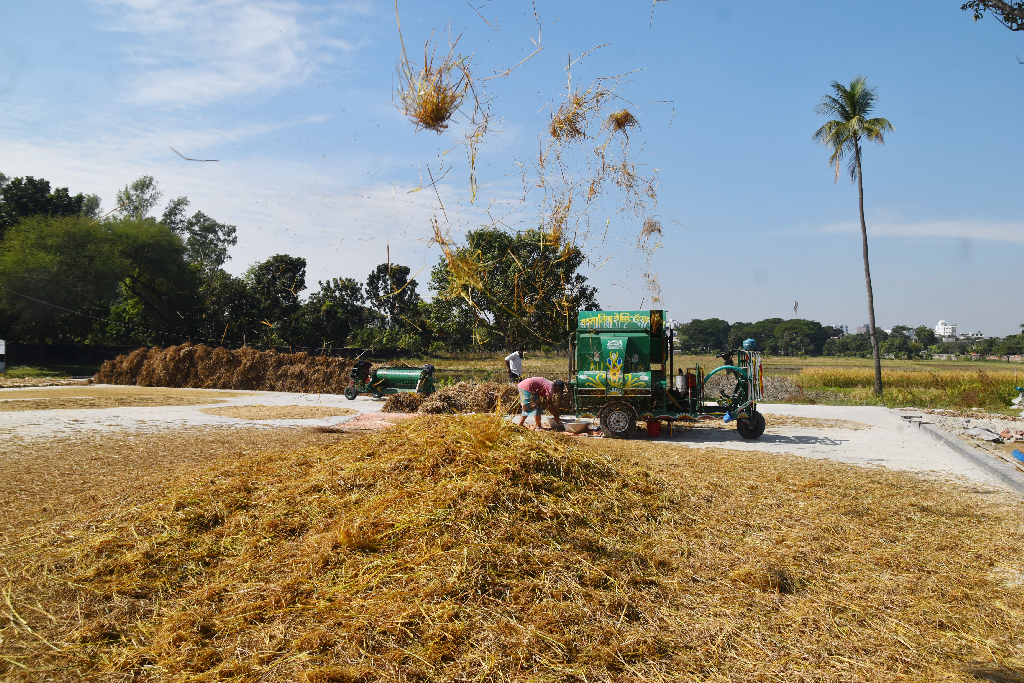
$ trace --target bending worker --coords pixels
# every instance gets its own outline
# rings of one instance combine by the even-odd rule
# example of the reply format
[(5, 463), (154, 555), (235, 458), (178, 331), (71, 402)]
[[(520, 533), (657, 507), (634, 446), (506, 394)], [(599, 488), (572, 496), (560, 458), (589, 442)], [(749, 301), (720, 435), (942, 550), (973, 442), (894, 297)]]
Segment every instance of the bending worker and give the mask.
[(524, 348), (521, 343), (514, 352), (505, 357), (505, 361), (508, 370), (509, 382), (518, 382), (521, 378), (524, 355)]
[(554, 418), (554, 424), (558, 427), (562, 426), (560, 415), (557, 404), (566, 384), (560, 379), (552, 382), (542, 377), (531, 377), (518, 383), (522, 413), (517, 424), (522, 427), (527, 416), (532, 414), (534, 416), (536, 429), (542, 429), (541, 422), (541, 414), (546, 406)]

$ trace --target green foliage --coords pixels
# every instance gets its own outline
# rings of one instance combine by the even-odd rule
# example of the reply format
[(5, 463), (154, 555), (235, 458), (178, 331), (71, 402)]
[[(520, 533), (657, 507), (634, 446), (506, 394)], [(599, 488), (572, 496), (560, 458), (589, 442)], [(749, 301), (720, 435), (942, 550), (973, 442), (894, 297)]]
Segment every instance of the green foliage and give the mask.
[(97, 324), (97, 318), (105, 318), (109, 310), (109, 302), (117, 296), (119, 283), (125, 275), (126, 265), (110, 225), (94, 222), (79, 216), (54, 218), (37, 215), (23, 220), (9, 230), (0, 247), (0, 302), (14, 316), (10, 324), (15, 338), (31, 340), (38, 343), (55, 342), (71, 343), (84, 341)]
[(894, 326), (887, 337), (884, 341), (880, 340), (880, 352), (898, 359), (911, 359), (918, 356), (921, 349), (920, 345), (912, 342), (905, 332), (911, 328), (903, 326)]
[(992, 12), (999, 22), (1013, 31), (1024, 31), (1024, 1), (1018, 0), (971, 0), (961, 6), (961, 11), (972, 11), (975, 23), (984, 17), (986, 12)]
[(866, 334), (849, 334), (827, 340), (823, 346), (822, 354), (828, 356), (853, 357), (861, 357), (865, 358), (871, 356), (872, 352), (869, 336)]
[(148, 217), (150, 212), (157, 206), (162, 195), (153, 176), (145, 175), (136, 180), (119, 191), (116, 196), (117, 212), (121, 216), (136, 220), (142, 220)]
[(409, 277), (411, 272), (410, 267), (396, 264), (384, 263), (377, 266), (367, 277), (366, 290), (366, 298), (370, 307), (385, 317), (385, 326), (392, 327), (396, 326), (405, 329), (411, 326), (410, 320), (414, 317), (421, 299), (416, 290), (418, 283)]
[(729, 345), (731, 329), (728, 322), (717, 318), (695, 319), (677, 329), (677, 347), (681, 350), (688, 353), (712, 353), (718, 351), (726, 351)]
[(256, 299), (243, 279), (235, 277), (220, 269), (204, 274), (200, 288), (200, 294), (202, 301), (202, 313), (199, 322), (199, 336), (211, 343), (219, 343), (237, 344), (251, 340), (255, 341), (259, 338), (258, 321), (259, 311)]
[(573, 245), (552, 241), (544, 231), (533, 230), (512, 234), (492, 227), (466, 233), (466, 243), (442, 258), (432, 272), (430, 288), (438, 293), (432, 303), (431, 320), (438, 338), (448, 349), (465, 348), (467, 333), (472, 334), (473, 343), (488, 349), (511, 348), (519, 342), (532, 347), (564, 344), (580, 310), (597, 310), (596, 289), (586, 284), (586, 278), (577, 272), (585, 260), (583, 253)]
[(772, 318), (753, 323), (735, 323), (731, 325), (723, 320), (713, 318), (701, 320), (697, 318), (677, 329), (678, 349), (688, 353), (707, 353), (738, 349), (744, 340), (750, 338), (755, 340), (760, 351), (770, 355), (796, 356), (801, 355), (820, 355), (829, 338), (840, 334), (835, 328), (823, 326), (816, 321), (804, 320), (786, 320), (779, 318)]
[(228, 250), (237, 243), (236, 227), (218, 222), (201, 211), (197, 211), (189, 218), (185, 212), (190, 202), (187, 197), (179, 197), (168, 203), (160, 221), (184, 241), (186, 261), (195, 265), (204, 273), (221, 268), (229, 258)]
[(344, 346), (350, 334), (366, 325), (370, 317), (364, 304), (365, 298), (361, 284), (356, 280), (349, 278), (341, 279), (335, 278), (324, 282), (319, 282), (319, 291), (313, 293), (301, 308), (297, 326), (298, 330), (296, 338), (302, 346)]
[(117, 250), (124, 262), (124, 270), (121, 282), (124, 297), (135, 300), (141, 315), (134, 320), (136, 325), (153, 331), (147, 336), (150, 343), (168, 344), (183, 340), (195, 332), (195, 320), (200, 309), (199, 278), (184, 260), (184, 246), (180, 238), (163, 225), (147, 219), (141, 220), (123, 218), (105, 223), (115, 242)]
[(914, 334), (917, 341), (925, 348), (931, 347), (938, 342), (937, 338), (933, 329), (927, 326), (920, 326), (914, 329)]
[(21, 220), (33, 216), (52, 216), (56, 217), (80, 215), (94, 217), (99, 211), (99, 199), (94, 195), (79, 194), (71, 196), (67, 188), (58, 188), (51, 192), (49, 182), (42, 178), (38, 179), (30, 176), (9, 179), (5, 175), (0, 183), (0, 239), (4, 237), (5, 232)]
[(836, 181), (838, 179), (842, 160), (849, 155), (848, 170), (852, 181), (856, 180), (860, 172), (860, 141), (865, 138), (883, 145), (885, 134), (894, 130), (892, 124), (884, 118), (867, 118), (877, 100), (876, 89), (867, 87), (865, 77), (858, 77), (847, 87), (834, 80), (831, 86), (835, 94), (825, 96), (815, 110), (820, 115), (836, 117), (827, 122), (813, 134), (813, 139), (833, 150), (828, 163), (835, 166)]
[(306, 288), (305, 281), (306, 259), (279, 254), (249, 268), (245, 276), (245, 283), (254, 300), (255, 310), (251, 312), (256, 320), (259, 337), (269, 346), (278, 346), (288, 344), (293, 334), (294, 319), (300, 308), (299, 294)]

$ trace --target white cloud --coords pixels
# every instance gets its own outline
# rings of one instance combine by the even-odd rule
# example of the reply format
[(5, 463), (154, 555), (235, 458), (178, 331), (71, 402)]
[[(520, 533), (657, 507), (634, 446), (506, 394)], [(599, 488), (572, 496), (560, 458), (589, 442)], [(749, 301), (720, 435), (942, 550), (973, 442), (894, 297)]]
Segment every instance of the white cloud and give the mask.
[(134, 99), (142, 103), (185, 106), (220, 101), (243, 95), (274, 92), (306, 80), (317, 66), (317, 62), (331, 63), (339, 53), (351, 52), (353, 44), (325, 31), (343, 20), (337, 13), (319, 18), (315, 9), (306, 8), (296, 2), (264, 0), (94, 0), (93, 5), (109, 18), (106, 29), (131, 34), (131, 46), (125, 57), (139, 69), (132, 79)]
[[(1024, 223), (973, 221), (960, 220), (954, 221), (936, 221), (902, 222), (887, 220), (880, 221), (867, 221), (868, 237), (931, 237), (1024, 243)], [(860, 233), (860, 222), (850, 221), (825, 226), (815, 232), (823, 234)]]

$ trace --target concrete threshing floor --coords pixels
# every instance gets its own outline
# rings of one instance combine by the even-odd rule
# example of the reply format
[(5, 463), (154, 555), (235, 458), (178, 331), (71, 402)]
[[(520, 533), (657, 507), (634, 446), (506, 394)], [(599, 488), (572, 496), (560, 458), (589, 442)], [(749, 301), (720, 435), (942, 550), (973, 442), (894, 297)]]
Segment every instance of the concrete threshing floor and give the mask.
[[(378, 412), (384, 402), (364, 395), (350, 402), (343, 395), (225, 390), (173, 389), (102, 385), (77, 387), (52, 387), (25, 389), (0, 389), (0, 439), (35, 439), (86, 432), (120, 430), (151, 432), (189, 427), (302, 427), (335, 426), (365, 412)], [(265, 406), (351, 409), (355, 415), (337, 415), (300, 419), (244, 419), (228, 415), (247, 413), (215, 410), (211, 414), (205, 410), (243, 406)], [(22, 410), (23, 401), (41, 409)], [(177, 400), (178, 396), (187, 397), (187, 403)], [(97, 407), (86, 407), (89, 402)], [(308, 411), (326, 413), (332, 411)]]
[(896, 470), (913, 471), (940, 478), (974, 482), (1000, 488), (1005, 488), (995, 477), (929, 436), (926, 432), (902, 419), (897, 412), (884, 407), (760, 404), (758, 408), (766, 417), (766, 432), (756, 440), (743, 439), (734, 428), (700, 425), (690, 430), (677, 430), (670, 437), (665, 430), (657, 440), (685, 447), (712, 446), (770, 453), (788, 453), (799, 456), (828, 459), (864, 466), (881, 466)]
[[(253, 428), (336, 427), (354, 419), (353, 427), (368, 421), (380, 426), (369, 414), (378, 413), (384, 402), (364, 395), (350, 402), (341, 395), (153, 388), (94, 385), (78, 387), (55, 387), (24, 389), (0, 389), (0, 444), (0, 457), (21, 441), (111, 432), (150, 433), (193, 427), (238, 427)], [(861, 465), (915, 471), (933, 476), (1001, 487), (996, 479), (884, 407), (868, 407), (761, 404), (759, 408), (766, 415), (767, 429), (760, 439), (749, 441), (741, 438), (733, 426), (700, 423), (693, 429), (677, 429), (671, 437), (665, 432), (656, 440), (679, 447), (713, 446), (836, 460)], [(260, 414), (252, 411), (205, 411), (213, 407), (223, 408), (231, 406), (288, 406), (353, 409), (357, 415), (330, 415), (307, 419), (248, 420), (223, 414)], [(23, 400), (44, 409), (15, 409)]]

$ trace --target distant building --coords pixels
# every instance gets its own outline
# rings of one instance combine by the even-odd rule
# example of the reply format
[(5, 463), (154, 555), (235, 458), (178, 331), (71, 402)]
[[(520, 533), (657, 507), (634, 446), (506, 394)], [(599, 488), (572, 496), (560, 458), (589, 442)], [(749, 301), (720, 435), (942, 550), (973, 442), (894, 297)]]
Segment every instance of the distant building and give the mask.
[(958, 336), (959, 339), (969, 339), (984, 338), (984, 334), (980, 331), (975, 332), (960, 333)]
[(841, 335), (845, 335), (849, 334), (848, 327), (847, 325), (833, 325), (834, 328), (838, 330), (843, 334)]
[(865, 325), (859, 326), (856, 331), (856, 334), (869, 334), (869, 327), (866, 323)]
[(937, 324), (934, 329), (936, 336), (941, 338), (945, 341), (954, 340), (957, 336), (957, 325), (954, 323), (950, 324), (944, 320), (940, 320)]

